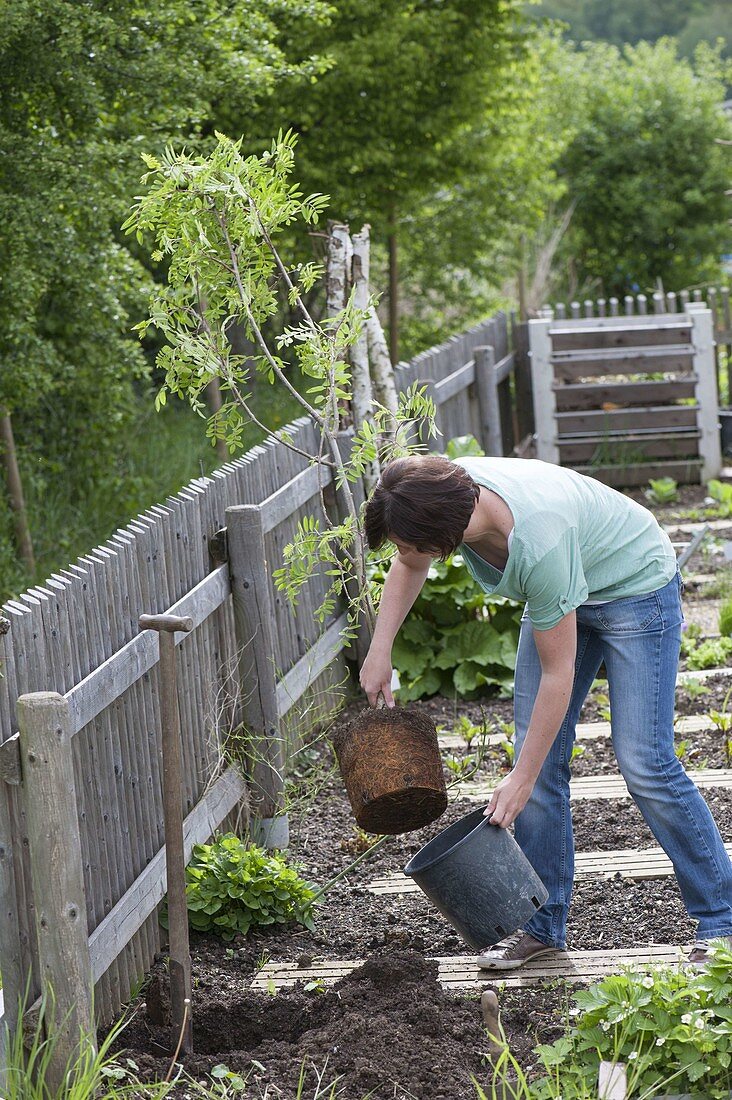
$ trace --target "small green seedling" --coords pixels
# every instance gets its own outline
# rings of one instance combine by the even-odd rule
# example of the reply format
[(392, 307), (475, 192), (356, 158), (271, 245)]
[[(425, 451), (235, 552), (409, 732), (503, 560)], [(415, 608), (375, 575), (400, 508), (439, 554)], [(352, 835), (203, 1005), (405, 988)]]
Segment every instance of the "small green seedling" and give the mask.
[(707, 685), (700, 681), (690, 680), (684, 684), (684, 689), (687, 693), (690, 699), (693, 700), (703, 695), (708, 693), (709, 689)]
[(584, 754), (586, 750), (584, 745), (576, 743), (573, 747), (571, 752), (570, 763), (577, 759), (581, 758)]
[(313, 979), (304, 984), (303, 988), (305, 992), (311, 992), (324, 993), (326, 990), (326, 984), (324, 978), (319, 978)]
[(678, 486), (676, 481), (670, 477), (664, 477), (657, 479), (650, 479), (649, 486), (644, 492), (645, 497), (652, 503), (659, 505), (664, 505), (674, 503), (678, 500)]
[(688, 740), (682, 740), (675, 744), (674, 750), (676, 757), (681, 761), (685, 759), (688, 749)]

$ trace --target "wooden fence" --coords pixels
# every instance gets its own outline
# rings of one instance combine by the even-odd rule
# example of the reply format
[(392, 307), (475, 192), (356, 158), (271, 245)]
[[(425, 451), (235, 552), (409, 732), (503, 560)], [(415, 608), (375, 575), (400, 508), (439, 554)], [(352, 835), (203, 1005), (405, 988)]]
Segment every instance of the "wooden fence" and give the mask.
[[(139, 630), (139, 615), (168, 613), (193, 618), (191, 634), (176, 634), (185, 790), (183, 794), (187, 854), (235, 812), (247, 815), (249, 798), (262, 800), (256, 769), (280, 776), (303, 728), (332, 710), (343, 695), (338, 686), (348, 675), (341, 634), (346, 618), (339, 608), (321, 628), (312, 615), (324, 592), (325, 579), (314, 577), (294, 610), (272, 584), (272, 574), (301, 519), (312, 511), (324, 474), (276, 440), (271, 439), (207, 477), (195, 479), (175, 496), (141, 514), (102, 545), (2, 608), (10, 627), (0, 639), (0, 969), (4, 985), (5, 1022), (14, 1028), (19, 997), (29, 979), (31, 998), (39, 995), (53, 949), (38, 929), (48, 925), (37, 892), (59, 879), (59, 845), (36, 797), (45, 784), (27, 780), (45, 761), (28, 757), (32, 721), (52, 723), (58, 751), (71, 761), (59, 799), (74, 806), (75, 835), (63, 838), (63, 848), (78, 861), (83, 887), (89, 956), (98, 1020), (108, 1023), (131, 996), (161, 946), (157, 907), (166, 892), (162, 813), (158, 634)], [(472, 431), (495, 454), (511, 447), (513, 422), (509, 394), (513, 364), (505, 315), (500, 315), (397, 368), (400, 390), (417, 381), (428, 384), (435, 399), (444, 440)], [(241, 726), (258, 736), (248, 790), (231, 756)], [(279, 805), (266, 781), (260, 814), (275, 831), (269, 840), (284, 842), (277, 828)], [(316, 453), (315, 429), (306, 418), (287, 428), (297, 445)], [(16, 707), (20, 695), (37, 701), (33, 707)], [(62, 916), (76, 915), (77, 901), (67, 903)]]

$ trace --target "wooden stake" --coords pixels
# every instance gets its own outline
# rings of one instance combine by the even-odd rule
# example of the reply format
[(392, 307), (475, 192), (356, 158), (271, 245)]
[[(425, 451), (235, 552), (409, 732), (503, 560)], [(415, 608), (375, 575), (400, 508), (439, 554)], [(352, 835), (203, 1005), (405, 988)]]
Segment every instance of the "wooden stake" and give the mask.
[(187, 1011), (186, 1001), (190, 1005), (192, 984), (185, 874), (183, 819), (183, 784), (180, 721), (178, 704), (175, 647), (175, 632), (189, 632), (194, 627), (192, 618), (167, 615), (144, 615), (139, 618), (140, 630), (151, 629), (159, 632), (163, 779), (163, 793), (169, 932), (169, 957), (171, 1016), (174, 1035), (179, 1036), (181, 1050), (188, 1054), (192, 1048), (191, 1013)]

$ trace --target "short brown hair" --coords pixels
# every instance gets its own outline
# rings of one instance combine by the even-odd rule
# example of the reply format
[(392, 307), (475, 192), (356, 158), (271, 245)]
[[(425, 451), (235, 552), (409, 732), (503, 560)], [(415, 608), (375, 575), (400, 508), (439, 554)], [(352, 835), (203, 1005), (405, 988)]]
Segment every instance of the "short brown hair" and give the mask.
[(479, 486), (461, 466), (442, 457), (433, 455), (412, 456), (394, 460), (386, 466), (378, 483), (366, 505), (365, 514), (365, 531), (369, 547), (373, 550), (380, 548), (384, 542), (395, 538), (425, 553), (431, 553), (444, 559), (460, 545), (479, 496)]

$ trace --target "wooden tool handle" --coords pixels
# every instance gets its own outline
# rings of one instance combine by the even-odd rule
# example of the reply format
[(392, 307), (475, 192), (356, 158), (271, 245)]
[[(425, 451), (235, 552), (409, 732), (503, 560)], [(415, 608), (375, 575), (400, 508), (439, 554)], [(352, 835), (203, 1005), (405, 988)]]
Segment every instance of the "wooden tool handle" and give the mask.
[(183, 617), (165, 614), (159, 615), (140, 615), (138, 622), (141, 630), (149, 629), (166, 632), (190, 632), (193, 628), (193, 619), (189, 616)]

